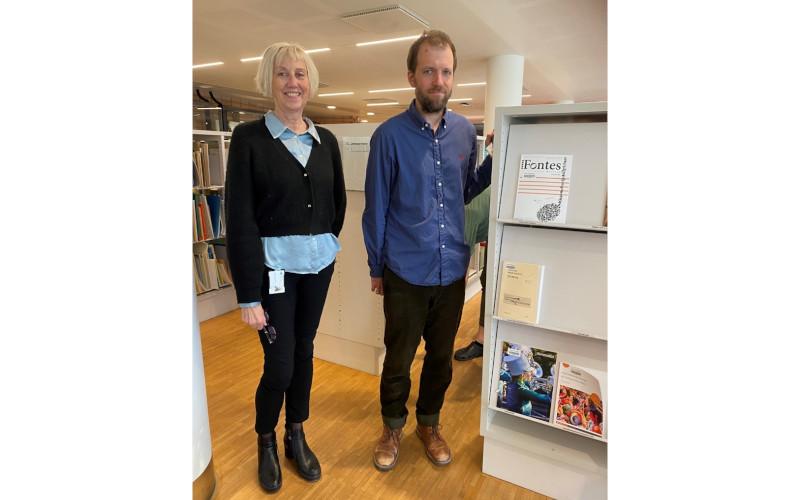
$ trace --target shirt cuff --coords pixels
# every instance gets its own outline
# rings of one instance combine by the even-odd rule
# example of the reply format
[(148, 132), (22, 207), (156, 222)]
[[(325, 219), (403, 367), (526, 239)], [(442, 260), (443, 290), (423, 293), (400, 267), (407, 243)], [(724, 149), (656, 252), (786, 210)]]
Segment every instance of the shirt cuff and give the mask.
[(238, 304), (240, 308), (250, 308), (255, 307), (262, 304), (260, 303), (262, 302), (252, 302), (250, 303), (240, 303)]

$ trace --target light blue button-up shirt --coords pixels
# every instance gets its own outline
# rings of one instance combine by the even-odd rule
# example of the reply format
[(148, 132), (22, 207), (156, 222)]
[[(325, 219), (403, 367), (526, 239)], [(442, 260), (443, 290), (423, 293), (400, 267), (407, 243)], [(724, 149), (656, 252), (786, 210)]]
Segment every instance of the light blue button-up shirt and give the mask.
[[(315, 235), (296, 235), (277, 237), (262, 237), (265, 259), (265, 265), (271, 269), (280, 270), (297, 274), (315, 274), (332, 263), (341, 247), (336, 236), (330, 233)], [(311, 152), (313, 141), (321, 142), (312, 120), (305, 118), (309, 130), (299, 135), (284, 125), (281, 120), (270, 110), (265, 116), (265, 122), (270, 134), (274, 138), (279, 138), (286, 148), (305, 169)], [(260, 304), (259, 302), (238, 304), (242, 307), (253, 307)]]

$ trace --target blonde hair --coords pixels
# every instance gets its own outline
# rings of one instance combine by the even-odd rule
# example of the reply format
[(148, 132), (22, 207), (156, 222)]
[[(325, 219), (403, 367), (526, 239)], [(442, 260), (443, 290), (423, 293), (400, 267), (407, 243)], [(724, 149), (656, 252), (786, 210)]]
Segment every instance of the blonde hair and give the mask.
[(255, 77), (256, 86), (259, 92), (266, 97), (272, 97), (272, 90), (271, 86), (274, 68), (275, 64), (287, 59), (295, 61), (304, 61), (307, 70), (310, 86), (310, 97), (314, 97), (317, 92), (319, 84), (319, 76), (318, 71), (312, 59), (299, 44), (286, 42), (277, 42), (267, 47), (262, 55), (257, 73)]

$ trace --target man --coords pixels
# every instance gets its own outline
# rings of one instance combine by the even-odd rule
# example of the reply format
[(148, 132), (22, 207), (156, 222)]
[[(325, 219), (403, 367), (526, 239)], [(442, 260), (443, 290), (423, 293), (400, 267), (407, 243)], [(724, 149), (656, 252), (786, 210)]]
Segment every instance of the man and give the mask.
[(436, 465), (450, 464), (452, 454), (439, 429), (439, 413), (452, 376), (453, 344), (462, 313), (469, 248), (464, 241), (464, 205), (489, 185), (491, 178), (491, 159), (475, 171), (476, 136), (474, 127), (463, 117), (446, 109), (452, 91), (457, 60), (455, 47), (447, 34), (432, 29), (426, 32), (411, 45), (407, 59), (408, 81), (415, 90), (415, 98), (407, 110), (383, 123), (372, 135), (365, 184), (365, 207), (362, 224), (370, 271), (371, 290), (384, 297), (386, 355), (380, 385), (381, 411), (385, 428), (374, 450), (374, 464), (379, 470), (388, 471), (396, 465), (402, 431), (408, 412), (405, 405), (410, 391), (410, 367), (421, 338), (425, 340), (425, 354), (416, 406), (417, 435), (423, 442), (428, 458)]

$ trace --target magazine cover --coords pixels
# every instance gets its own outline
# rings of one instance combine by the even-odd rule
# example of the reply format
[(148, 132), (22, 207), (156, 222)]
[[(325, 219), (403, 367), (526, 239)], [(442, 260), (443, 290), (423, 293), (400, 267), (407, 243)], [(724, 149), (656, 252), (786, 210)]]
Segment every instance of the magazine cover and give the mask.
[(565, 362), (561, 362), (558, 377), (558, 399), (556, 407), (556, 423), (565, 426), (581, 430), (601, 437), (605, 436), (606, 421), (604, 411), (604, 400), (605, 378), (604, 374)]
[(522, 154), (520, 162), (519, 173), (513, 217), (518, 220), (540, 222), (565, 223), (569, 195), (573, 155), (533, 154)]
[(550, 422), (553, 392), (557, 357), (557, 353), (514, 343), (504, 342), (499, 358), (498, 378), (496, 382), (496, 397), (492, 398), (493, 407), (515, 413), (525, 417)]

